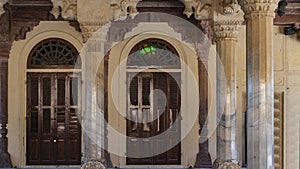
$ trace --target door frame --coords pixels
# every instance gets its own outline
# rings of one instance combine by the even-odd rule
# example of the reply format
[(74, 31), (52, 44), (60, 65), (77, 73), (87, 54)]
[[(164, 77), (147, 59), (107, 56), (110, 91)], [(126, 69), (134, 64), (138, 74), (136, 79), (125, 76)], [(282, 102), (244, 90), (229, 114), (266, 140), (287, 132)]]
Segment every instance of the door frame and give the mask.
[[(65, 78), (69, 76), (69, 79), (65, 81), (69, 84), (64, 86), (66, 90), (69, 87), (70, 90), (72, 84), (69, 83), (70, 79), (74, 77), (78, 77), (79, 81), (78, 82), (79, 86), (78, 93), (79, 96), (77, 102), (77, 106), (75, 105), (65, 105), (65, 109), (69, 109), (68, 111), (70, 112), (70, 109), (74, 109), (76, 107), (78, 107), (76, 109), (80, 109), (80, 113), (81, 112), (83, 111), (82, 107), (81, 103), (82, 104), (83, 93), (82, 87), (83, 89), (82, 80), (82, 73), (81, 69), (31, 69), (27, 69), (26, 74), (26, 82), (28, 81), (27, 77), (29, 77), (27, 75), (31, 74), (35, 74), (40, 78), (49, 76), (51, 80), (51, 83), (55, 83), (57, 86), (56, 82), (57, 83), (58, 76), (65, 74)], [(28, 90), (28, 83), (25, 84), (26, 99), (25, 104), (26, 108), (25, 119), (25, 132), (24, 147), (26, 152), (25, 157), (25, 164), (30, 166), (33, 165), (43, 165), (47, 166), (52, 165), (75, 165), (73, 164), (28, 164), (27, 154), (28, 146), (28, 130), (29, 126), (27, 125), (30, 125), (28, 121), (28, 107), (27, 109), (28, 104), (27, 102), (29, 98), (28, 98), (27, 94)], [(54, 95), (55, 96), (54, 100), (57, 99), (57, 94), (56, 89), (53, 88), (58, 87), (51, 84), (51, 90), (50, 88), (51, 93), (51, 97), (50, 101), (51, 105), (48, 107), (51, 107), (50, 112), (51, 117), (55, 110), (58, 105), (54, 105), (52, 96)], [(83, 146), (83, 135), (84, 133), (82, 129), (82, 122), (79, 120), (82, 118), (78, 118), (78, 120), (80, 124), (80, 139), (79, 137), (80, 144), (80, 148), (79, 146), (80, 151), (79, 156), (80, 154), (79, 162), (78, 166), (81, 162), (82, 155), (83, 149), (82, 144)], [(50, 125), (50, 135), (54, 134), (52, 133), (57, 122), (51, 120)], [(67, 98), (71, 96), (66, 96), (72, 91), (66, 91), (65, 89), (65, 97), (64, 101), (69, 100), (70, 103), (71, 98)], [(42, 87), (38, 87), (38, 92), (41, 92)], [(39, 137), (43, 137), (41, 133)], [(40, 124), (40, 119), (38, 119), (38, 120)], [(40, 104), (38, 107), (41, 108)], [(73, 74), (78, 74), (74, 76)], [(38, 110), (39, 114), (40, 110)], [(55, 116), (54, 119), (56, 119)], [(38, 103), (40, 102), (39, 100)], [(69, 116), (65, 117), (66, 118)], [(54, 136), (49, 136), (52, 137)]]
[[(126, 89), (126, 73), (139, 71), (147, 72), (151, 72), (155, 71), (160, 72), (181, 72), (181, 114), (182, 118), (181, 125), (181, 165), (174, 165), (177, 166), (193, 166), (195, 162), (198, 151), (199, 129), (198, 117), (199, 107), (199, 93), (194, 91), (198, 91), (198, 81), (199, 77), (198, 70), (198, 58), (195, 52), (188, 46), (179, 41), (164, 34), (159, 33), (147, 32), (128, 38), (121, 42), (116, 43), (110, 50), (110, 55), (108, 59), (109, 64), (108, 69), (107, 89), (108, 97), (108, 122), (110, 126), (108, 129), (108, 147), (111, 152), (110, 156), (113, 164), (120, 167), (127, 167), (126, 162), (126, 140), (124, 136), (126, 133), (126, 122), (125, 117), (127, 109), (126, 98), (127, 100)], [(126, 62), (131, 50), (135, 45), (143, 40), (151, 38), (158, 38), (166, 41), (174, 47), (178, 53), (181, 60), (181, 68), (173, 70), (160, 68), (155, 70), (147, 69), (138, 69), (130, 70), (126, 68)], [(187, 96), (192, 96), (192, 99)], [(193, 106), (188, 106), (189, 104)]]

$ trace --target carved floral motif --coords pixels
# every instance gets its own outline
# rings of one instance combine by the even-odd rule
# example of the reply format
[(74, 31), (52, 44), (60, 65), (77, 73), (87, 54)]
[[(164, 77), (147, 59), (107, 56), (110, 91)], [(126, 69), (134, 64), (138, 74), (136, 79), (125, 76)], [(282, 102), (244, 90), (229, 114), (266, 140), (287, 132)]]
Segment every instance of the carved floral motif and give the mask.
[(52, 4), (53, 2), (53, 7), (51, 12), (57, 20), (60, 14), (64, 19), (71, 20), (75, 20), (77, 17), (77, 0), (51, 0)]
[(123, 18), (121, 17), (126, 17), (128, 15), (132, 17), (132, 18), (138, 14), (137, 7), (138, 2), (142, 0), (113, 0), (110, 5), (111, 7), (114, 11), (114, 19)]
[(238, 14), (241, 9), (240, 5), (239, 5), (237, 0), (223, 0), (219, 3), (221, 3), (220, 6), (221, 6), (220, 13), (223, 15), (234, 15)]
[(214, 27), (216, 38), (216, 40), (223, 39), (223, 40), (228, 39), (236, 39), (237, 37), (239, 27), (242, 23), (242, 21), (240, 20), (231, 20), (233, 21), (228, 20), (225, 20), (221, 21), (215, 21), (214, 23)]
[(211, 1), (199, 0), (185, 0), (185, 9), (184, 14), (186, 14), (189, 18), (193, 13), (197, 20), (202, 20), (211, 19), (212, 17), (212, 6)]

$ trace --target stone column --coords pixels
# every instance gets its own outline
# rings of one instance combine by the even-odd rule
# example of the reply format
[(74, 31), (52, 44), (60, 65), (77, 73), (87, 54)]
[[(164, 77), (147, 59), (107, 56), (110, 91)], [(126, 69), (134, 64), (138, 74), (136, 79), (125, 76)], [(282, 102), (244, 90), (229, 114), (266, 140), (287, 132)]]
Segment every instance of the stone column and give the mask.
[(247, 68), (246, 66), (247, 74), (247, 148), (247, 157), (248, 169), (274, 169), (274, 140), (273, 136), (274, 128), (273, 122), (274, 116), (274, 92), (273, 61), (273, 19), (275, 15), (274, 11), (277, 7), (278, 0), (243, 0), (240, 2), (245, 13), (246, 26), (247, 32)]
[(195, 44), (198, 57), (198, 68), (199, 82), (198, 80), (199, 88), (199, 102), (200, 100), (199, 107), (199, 149), (194, 167), (195, 168), (211, 168), (212, 166), (212, 162), (210, 154), (208, 148), (209, 139), (208, 134), (208, 126), (207, 122), (208, 112), (208, 86), (209, 82), (208, 75), (208, 58), (211, 45), (211, 41), (206, 41), (203, 43), (197, 43)]
[(7, 131), (8, 116), (8, 112), (7, 108), (8, 104), (7, 100), (8, 100), (7, 96), (8, 80), (8, 59), (6, 58), (0, 58), (0, 125), (1, 123), (0, 130), (0, 135), (1, 133), (0, 142), (0, 168), (11, 168), (12, 166), (10, 156), (8, 152), (8, 140), (7, 136), (8, 130)]
[(226, 165), (226, 167), (235, 168), (241, 168), (235, 163), (232, 162), (238, 162), (238, 155), (236, 141), (236, 75), (236, 68), (235, 64), (236, 56), (236, 48), (238, 28), (243, 22), (240, 20), (231, 20), (227, 19), (229, 20), (215, 21), (214, 26), (216, 38), (217, 55), (220, 57), (217, 60), (217, 125), (218, 123), (217, 132), (217, 159), (214, 163), (214, 167), (216, 168), (223, 165), (225, 163), (232, 163), (231, 165)]
[(82, 22), (81, 27), (83, 31), (83, 37), (85, 44), (84, 52), (85, 56), (85, 94), (86, 104), (84, 118), (85, 129), (84, 134), (84, 155), (83, 159), (84, 165), (81, 167), (84, 169), (93, 168), (97, 167), (103, 169), (100, 167), (113, 167), (110, 159), (110, 155), (108, 151), (107, 128), (108, 115), (107, 108), (108, 101), (107, 98), (107, 92), (108, 64), (108, 60), (109, 52), (106, 52), (110, 49), (111, 44), (107, 42), (106, 34), (107, 34), (109, 26), (105, 20), (97, 22)]

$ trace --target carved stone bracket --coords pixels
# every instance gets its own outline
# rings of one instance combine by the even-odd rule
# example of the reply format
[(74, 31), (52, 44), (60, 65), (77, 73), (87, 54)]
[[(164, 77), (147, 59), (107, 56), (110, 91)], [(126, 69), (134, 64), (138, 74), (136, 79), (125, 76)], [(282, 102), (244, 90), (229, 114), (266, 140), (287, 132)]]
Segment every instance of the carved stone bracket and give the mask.
[(77, 0), (51, 0), (52, 4), (53, 2), (53, 7), (51, 12), (54, 16), (57, 20), (59, 16), (59, 15), (63, 16), (61, 17), (67, 20), (76, 20), (77, 16)]
[(5, 12), (4, 7), (3, 8), (4, 4), (5, 4), (9, 1), (7, 0), (0, 0), (0, 16)]
[(113, 18), (116, 19), (120, 18), (125, 17), (128, 15), (132, 17), (133, 18), (138, 14), (137, 7), (138, 2), (142, 0), (113, 0), (110, 4), (111, 8), (114, 10), (114, 14)]
[(188, 16), (188, 19), (193, 13), (194, 15), (194, 17), (198, 20), (204, 20), (211, 19), (212, 17), (212, 1), (206, 0), (185, 0), (185, 11), (183, 13)]
[(241, 9), (240, 5), (239, 5), (237, 0), (222, 0), (220, 3), (220, 13), (223, 15), (230, 16), (238, 14), (241, 10)]

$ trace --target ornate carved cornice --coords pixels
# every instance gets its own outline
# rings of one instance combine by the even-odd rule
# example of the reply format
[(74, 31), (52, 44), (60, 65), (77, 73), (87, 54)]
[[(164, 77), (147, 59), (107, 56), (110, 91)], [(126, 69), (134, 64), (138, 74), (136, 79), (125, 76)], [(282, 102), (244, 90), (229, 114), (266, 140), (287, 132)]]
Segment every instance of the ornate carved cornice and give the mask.
[(212, 17), (212, 12), (213, 14), (212, 7), (212, 1), (206, 0), (185, 0), (185, 11), (183, 13), (187, 15), (189, 18), (193, 13), (194, 15), (194, 17), (198, 20), (204, 20), (211, 19)]
[(77, 0), (51, 0), (53, 7), (51, 12), (57, 20), (60, 14), (62, 17), (63, 18), (67, 20), (76, 20), (77, 18)]
[(241, 20), (224, 20), (220, 21), (215, 21), (214, 24), (215, 35), (216, 37), (216, 41), (221, 40), (236, 40), (238, 34), (239, 26), (244, 22)]
[(128, 15), (132, 17), (136, 16), (138, 14), (137, 7), (138, 2), (142, 0), (113, 0), (110, 4), (111, 7), (114, 11), (114, 19), (123, 18), (121, 17), (126, 17)]
[(241, 0), (240, 3), (244, 12), (245, 12), (245, 19), (249, 18), (250, 17), (259, 17), (261, 16), (270, 17), (274, 18), (275, 16), (274, 10), (278, 7), (278, 1), (280, 0)]

